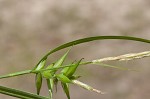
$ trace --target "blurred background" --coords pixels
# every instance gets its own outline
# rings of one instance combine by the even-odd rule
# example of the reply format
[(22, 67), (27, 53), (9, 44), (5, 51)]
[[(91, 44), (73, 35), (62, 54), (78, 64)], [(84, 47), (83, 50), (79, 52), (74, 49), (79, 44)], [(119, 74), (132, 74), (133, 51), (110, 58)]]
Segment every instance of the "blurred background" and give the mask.
[[(101, 35), (122, 35), (140, 37), (150, 39), (150, 0), (80, 0), (11, 0), (0, 0), (0, 69), (0, 76), (5, 74), (30, 69), (32, 69), (46, 52), (55, 47), (66, 42), (85, 37)], [(107, 62), (108, 64), (126, 67), (133, 69), (141, 70), (140, 72), (130, 71), (125, 71), (93, 65), (88, 65), (79, 67), (77, 73), (82, 76), (80, 80), (94, 87), (103, 91), (107, 92), (107, 94), (103, 95), (87, 91), (77, 86), (73, 85), (71, 87), (71, 99), (143, 99), (149, 99), (150, 95), (150, 81), (149, 74), (150, 76), (149, 58), (144, 58), (144, 59), (122, 62)], [(131, 41), (115, 40), (106, 40), (102, 41), (97, 41), (80, 45), (74, 47), (69, 54), (67, 62), (71, 62), (74, 60), (78, 60), (82, 58), (86, 58), (83, 60), (91, 60), (111, 56), (115, 56), (123, 54), (138, 52), (149, 50), (150, 46), (148, 44)], [(34, 75), (26, 75), (17, 77), (0, 80), (0, 85), (11, 87), (35, 93), (36, 92), (34, 82)], [(49, 57), (49, 63), (54, 61), (63, 55), (66, 50), (63, 50), (56, 53)], [(54, 99), (66, 99), (66, 97), (59, 85), (57, 94), (54, 95)], [(47, 90), (46, 84), (44, 81), (41, 92), (41, 95), (48, 95)], [(17, 99), (12, 97), (11, 97), (0, 94), (0, 99)]]

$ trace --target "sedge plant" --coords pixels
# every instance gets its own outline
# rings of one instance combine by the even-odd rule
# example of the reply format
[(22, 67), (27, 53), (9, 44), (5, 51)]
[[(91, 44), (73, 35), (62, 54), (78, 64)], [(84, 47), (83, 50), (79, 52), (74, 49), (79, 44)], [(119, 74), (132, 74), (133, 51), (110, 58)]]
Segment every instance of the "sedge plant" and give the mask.
[[(107, 64), (102, 63), (103, 61), (116, 60), (131, 60), (133, 59), (146, 57), (150, 56), (150, 51), (148, 51), (140, 53), (129, 54), (116, 57), (109, 57), (107, 58), (90, 61), (84, 61), (84, 59), (83, 58), (79, 59), (76, 61), (72, 62), (69, 64), (64, 65), (64, 61), (65, 61), (67, 56), (72, 48), (72, 46), (75, 46), (84, 43), (99, 40), (117, 39), (122, 40), (129, 40), (142, 42), (146, 43), (150, 43), (150, 40), (141, 38), (126, 36), (94, 36), (96, 37), (92, 37), (84, 38), (72, 41), (61, 45), (51, 50), (43, 56), (37, 64), (31, 70), (27, 70), (19, 72), (3, 75), (0, 76), (0, 79), (18, 76), (28, 74), (35, 74), (35, 80), (36, 94), (34, 93), (27, 92), (3, 86), (0, 85), (0, 93), (3, 94), (19, 98), (24, 99), (52, 99), (53, 97), (54, 88), (57, 88), (57, 83), (60, 82), (64, 92), (66, 95), (68, 99), (71, 99), (70, 95), (70, 91), (69, 86), (72, 84), (74, 84), (83, 88), (87, 90), (96, 92), (102, 94), (106, 93), (92, 87), (78, 80), (79, 77), (82, 77), (79, 75), (75, 75), (75, 73), (78, 67), (82, 65), (93, 64), (102, 66), (107, 67), (115, 68), (125, 70), (130, 70), (132, 69), (125, 68), (118, 66), (114, 66)], [(46, 66), (46, 63), (48, 59), (48, 55), (49, 56), (55, 52), (56, 52), (63, 49), (68, 48), (69, 46), (69, 48), (62, 57), (60, 57), (57, 61), (50, 64)], [(41, 97), (40, 92), (42, 85), (42, 81), (45, 80), (46, 80), (49, 94), (49, 96), (42, 96)]]

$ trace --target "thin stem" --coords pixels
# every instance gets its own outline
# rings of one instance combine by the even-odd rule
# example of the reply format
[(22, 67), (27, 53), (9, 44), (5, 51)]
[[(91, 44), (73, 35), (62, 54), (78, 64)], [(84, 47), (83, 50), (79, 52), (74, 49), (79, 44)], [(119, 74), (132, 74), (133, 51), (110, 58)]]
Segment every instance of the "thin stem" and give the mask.
[(13, 73), (0, 76), (0, 79), (5, 78), (7, 78), (17, 76), (27, 74), (31, 73), (32, 70), (24, 70), (26, 71), (17, 72)]
[(145, 52), (135, 53), (131, 53), (118, 56), (113, 57), (109, 57), (98, 59), (92, 61), (92, 63), (97, 63), (109, 61), (126, 61), (130, 60), (139, 59), (147, 57), (150, 57), (150, 51), (143, 51)]
[(48, 69), (34, 70), (24, 70), (26, 71), (17, 72), (13, 73), (0, 76), (0, 79), (5, 78), (13, 77), (16, 76), (28, 74), (32, 73), (36, 73), (49, 70), (61, 69), (62, 68), (69, 67), (71, 65), (66, 65), (68, 66), (62, 66), (55, 68)]
[(97, 93), (104, 94), (106, 93), (104, 92), (103, 92), (92, 87), (80, 81), (76, 80), (72, 80), (72, 83), (77, 85), (87, 90), (89, 90)]
[[(104, 64), (101, 62), (111, 61), (120, 60), (118, 61), (123, 61), (130, 60), (139, 59), (147, 57), (150, 57), (150, 51), (144, 51), (146, 52), (134, 53), (126, 54), (118, 56), (112, 57), (103, 58), (95, 60), (83, 62), (80, 63), (80, 65), (95, 64), (101, 65), (106, 67), (110, 67), (124, 70), (130, 70), (132, 69), (123, 68), (123, 67), (108, 65), (109, 64)], [(59, 69), (72, 66), (76, 64), (68, 64), (70, 65), (65, 65), (55, 68), (48, 69), (34, 70), (27, 70), (19, 72), (9, 74), (0, 76), (0, 79), (5, 78), (7, 78), (21, 75), (33, 73), (36, 73), (44, 71), (51, 70)]]

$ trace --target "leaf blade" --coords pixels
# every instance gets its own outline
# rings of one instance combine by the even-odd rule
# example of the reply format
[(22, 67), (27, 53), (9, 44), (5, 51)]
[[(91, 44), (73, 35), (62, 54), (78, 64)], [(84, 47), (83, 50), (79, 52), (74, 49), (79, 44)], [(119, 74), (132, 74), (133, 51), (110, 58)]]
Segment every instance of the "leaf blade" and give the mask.
[(69, 78), (74, 74), (77, 68), (82, 60), (83, 59), (80, 60), (72, 66), (71, 65), (65, 73), (64, 71), (64, 75), (65, 75)]
[(54, 83), (53, 79), (47, 79), (47, 84), (49, 92), (50, 99), (54, 98), (53, 97), (53, 91)]
[(40, 63), (36, 66), (35, 66), (33, 70), (39, 70), (44, 68), (46, 61), (47, 57), (46, 57), (42, 59)]
[(41, 59), (37, 64), (35, 67), (37, 67), (44, 58), (46, 58), (51, 54), (62, 49), (75, 45), (77, 45), (83, 43), (94, 41), (99, 40), (115, 39), (126, 40), (139, 41), (139, 42), (150, 43), (150, 40), (141, 38), (134, 37), (128, 36), (95, 36), (93, 37), (89, 37), (76, 40), (63, 44), (51, 50), (45, 55), (44, 55), (42, 59), (41, 57)]
[(36, 76), (36, 84), (37, 94), (39, 95), (41, 89), (42, 83), (42, 74), (41, 73), (37, 73)]
[(4, 86), (0, 86), (0, 93), (3, 94), (11, 96), (16, 97), (23, 99), (50, 99), (47, 97), (41, 96), (31, 93), (19, 90), (11, 88), (6, 87)]
[[(57, 62), (56, 61), (53, 67), (56, 68), (60, 67), (63, 63), (66, 58), (66, 57), (71, 49), (69, 49)], [(54, 73), (58, 70), (53, 70), (53, 74)]]
[(68, 77), (63, 74), (57, 74), (56, 76), (58, 80), (59, 80), (64, 83), (71, 83), (72, 82)]
[(69, 85), (66, 83), (61, 83), (63, 89), (68, 99), (70, 99), (70, 98)]

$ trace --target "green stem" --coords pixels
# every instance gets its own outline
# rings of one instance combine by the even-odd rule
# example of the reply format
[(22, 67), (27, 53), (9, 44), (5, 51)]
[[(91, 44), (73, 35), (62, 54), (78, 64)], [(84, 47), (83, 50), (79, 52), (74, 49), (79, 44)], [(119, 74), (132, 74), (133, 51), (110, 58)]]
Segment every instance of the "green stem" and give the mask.
[(13, 73), (0, 76), (0, 79), (5, 78), (7, 78), (21, 75), (33, 73), (36, 73), (48, 70), (55, 70), (67, 67), (71, 66), (69, 65), (65, 65), (67, 66), (62, 66), (55, 68), (46, 69), (36, 70), (27, 70)]
[(7, 78), (17, 76), (27, 74), (31, 73), (32, 70), (24, 70), (26, 71), (17, 72), (13, 73), (0, 76), (0, 79), (5, 78)]
[[(17, 72), (13, 73), (0, 76), (0, 79), (5, 78), (13, 77), (23, 75), (32, 73), (36, 73), (49, 70), (55, 70), (63, 68), (68, 67), (75, 65), (76, 64), (68, 64), (70, 65), (65, 65), (55, 68), (46, 69), (36, 70), (27, 70), (19, 72)], [(130, 69), (117, 66), (114, 66), (106, 64), (99, 62), (101, 63), (94, 63), (91, 61), (85, 61), (87, 62), (82, 62), (78, 65), (86, 65), (90, 64), (101, 65), (101, 66), (114, 68), (124, 70), (132, 70)]]

